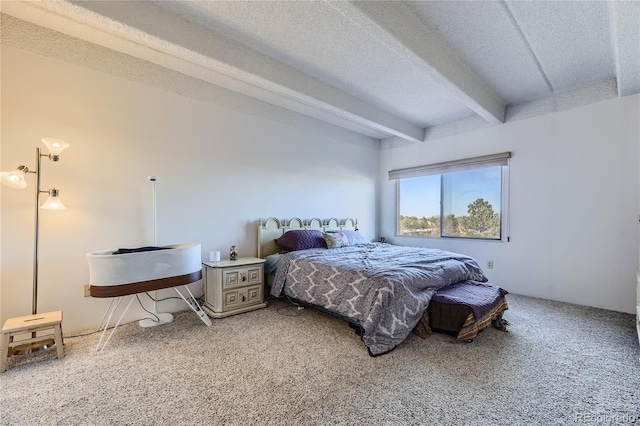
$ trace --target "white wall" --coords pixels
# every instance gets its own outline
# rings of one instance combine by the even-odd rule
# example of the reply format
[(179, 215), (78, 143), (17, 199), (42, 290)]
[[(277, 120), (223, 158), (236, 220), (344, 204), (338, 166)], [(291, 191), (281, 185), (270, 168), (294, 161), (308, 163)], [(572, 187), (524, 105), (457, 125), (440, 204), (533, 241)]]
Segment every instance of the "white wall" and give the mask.
[[(379, 213), (380, 233), (396, 244), (435, 247), (472, 255), (477, 259), (491, 281), (515, 293), (626, 312), (634, 312), (636, 273), (638, 262), (638, 191), (639, 181), (638, 148), (640, 141), (640, 95), (607, 101), (460, 135), (408, 146), (400, 146), (385, 142), (381, 152)], [(511, 169), (511, 242), (507, 243), (404, 237), (395, 237), (396, 209), (395, 182), (386, 180), (387, 172), (393, 169), (496, 153), (512, 150)], [(494, 270), (485, 269), (488, 260), (494, 260)]]
[[(257, 255), (257, 222), (259, 217), (356, 217), (364, 234), (373, 239), (377, 227), (375, 205), (379, 152), (377, 140), (368, 144), (342, 140), (193, 99), (3, 45), (2, 50), (2, 83), (1, 170), (12, 170), (20, 164), (35, 167), (35, 148), (43, 136), (62, 138), (71, 144), (57, 164), (43, 159), (42, 188), (58, 187), (67, 210), (63, 212), (41, 211), (39, 311), (63, 309), (65, 333), (96, 327), (109, 301), (83, 297), (83, 285), (88, 282), (87, 252), (122, 247), (135, 247), (152, 243), (152, 191), (148, 175), (158, 176), (158, 244), (201, 241), (204, 257), (211, 249), (227, 252), (230, 245), (237, 244), (241, 256)], [(31, 313), (31, 282), (33, 239), (33, 175), (26, 190), (1, 189), (1, 319)], [(137, 308), (126, 319), (139, 318), (143, 312)], [(159, 306), (161, 311), (179, 308), (171, 303)], [(172, 295), (172, 291), (159, 292), (160, 297)], [(202, 295), (201, 283), (193, 287)]]

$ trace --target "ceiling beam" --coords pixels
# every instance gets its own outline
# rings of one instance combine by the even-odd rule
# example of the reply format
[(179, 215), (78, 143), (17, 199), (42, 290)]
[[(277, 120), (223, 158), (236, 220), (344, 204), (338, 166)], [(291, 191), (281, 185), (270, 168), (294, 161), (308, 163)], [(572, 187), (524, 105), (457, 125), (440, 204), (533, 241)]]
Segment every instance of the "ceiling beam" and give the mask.
[(468, 107), (493, 125), (503, 123), (505, 113), (505, 103), (491, 87), (473, 72), (459, 56), (454, 53), (440, 36), (433, 31), (410, 9), (402, 2), (387, 2), (367, 1), (345, 2), (328, 1), (327, 4), (334, 8), (384, 45), (402, 59), (425, 72), (429, 77), (433, 78)]
[(34, 2), (2, 2), (2, 12), (18, 18), (110, 49), (115, 50), (252, 97), (326, 121), (328, 116), (335, 116), (334, 124), (340, 125), (347, 121), (387, 136), (395, 136), (413, 142), (424, 142), (424, 129), (419, 126), (313, 77), (233, 40), (185, 20), (150, 2)]
[(640, 4), (633, 2), (613, 1), (609, 3), (612, 8), (613, 36), (613, 41), (615, 52), (616, 73), (618, 90), (618, 96), (624, 96), (639, 93), (640, 91)]

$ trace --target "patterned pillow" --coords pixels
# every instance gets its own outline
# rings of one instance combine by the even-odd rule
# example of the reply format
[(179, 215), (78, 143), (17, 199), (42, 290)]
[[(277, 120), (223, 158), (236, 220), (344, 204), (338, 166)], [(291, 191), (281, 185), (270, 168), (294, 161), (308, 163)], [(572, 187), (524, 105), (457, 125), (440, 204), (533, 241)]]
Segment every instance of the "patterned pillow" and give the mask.
[(341, 232), (333, 232), (324, 234), (324, 239), (328, 249), (346, 247), (350, 245), (346, 235)]
[(355, 245), (366, 244), (371, 242), (365, 238), (359, 231), (345, 230), (341, 230), (339, 231), (327, 231), (330, 233), (334, 233), (338, 232), (344, 234), (347, 238), (349, 242), (349, 245)]
[(282, 249), (281, 253), (282, 253), (313, 248), (326, 248), (327, 246), (323, 237), (322, 231), (318, 230), (291, 230), (286, 232), (279, 238), (275, 240), (276, 244)]

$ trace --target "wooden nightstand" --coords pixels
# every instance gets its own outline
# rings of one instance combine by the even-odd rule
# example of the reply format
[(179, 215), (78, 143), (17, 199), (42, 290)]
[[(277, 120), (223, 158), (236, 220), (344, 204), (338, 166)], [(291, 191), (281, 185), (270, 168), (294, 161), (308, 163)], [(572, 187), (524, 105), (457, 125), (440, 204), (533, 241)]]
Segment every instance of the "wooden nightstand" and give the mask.
[(212, 318), (220, 318), (266, 307), (268, 303), (264, 302), (263, 259), (252, 257), (244, 257), (233, 261), (227, 260), (216, 262), (203, 262), (203, 278), (205, 285), (205, 300), (203, 308)]

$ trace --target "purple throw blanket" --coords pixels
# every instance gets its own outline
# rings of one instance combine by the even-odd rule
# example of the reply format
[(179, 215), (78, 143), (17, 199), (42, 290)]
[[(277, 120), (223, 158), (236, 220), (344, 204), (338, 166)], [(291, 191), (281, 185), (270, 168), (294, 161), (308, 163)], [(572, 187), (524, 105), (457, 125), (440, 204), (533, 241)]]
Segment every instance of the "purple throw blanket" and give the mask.
[(509, 293), (500, 287), (489, 283), (469, 280), (450, 285), (439, 290), (432, 297), (432, 301), (448, 304), (459, 304), (467, 306), (471, 308), (474, 314), (475, 319), (478, 320), (492, 309), (504, 295)]
[(360, 325), (363, 331), (362, 339), (372, 356), (388, 352), (402, 342), (418, 323), (433, 295), (442, 287), (465, 280), (487, 281), (476, 261), (469, 256), (435, 249), (396, 246), (387, 244), (370, 243), (361, 245), (332, 249), (309, 249), (282, 254), (279, 260), (271, 294), (278, 297), (284, 295), (323, 308), (347, 318)]

